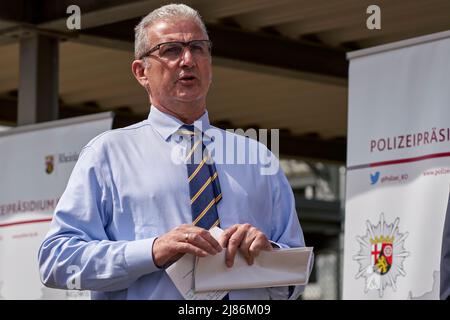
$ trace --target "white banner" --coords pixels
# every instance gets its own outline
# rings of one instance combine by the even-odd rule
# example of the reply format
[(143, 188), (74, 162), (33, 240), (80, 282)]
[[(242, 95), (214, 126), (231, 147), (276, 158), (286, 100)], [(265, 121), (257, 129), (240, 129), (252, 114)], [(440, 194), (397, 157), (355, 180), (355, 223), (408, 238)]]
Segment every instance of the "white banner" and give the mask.
[(450, 34), (446, 33), (376, 49), (373, 54), (350, 54), (347, 181), (344, 257), (343, 299), (437, 299), (439, 295), (439, 275), (442, 234), (450, 182)]
[(106, 113), (95, 115), (56, 121), (11, 129), (0, 134), (0, 168), (1, 172), (0, 185), (0, 299), (65, 299), (86, 297), (86, 293), (50, 289), (43, 286), (40, 282), (37, 257), (38, 249), (48, 229), (56, 203), (63, 192), (71, 172), (77, 160), (81, 148), (97, 135), (111, 128), (112, 122), (112, 113)]

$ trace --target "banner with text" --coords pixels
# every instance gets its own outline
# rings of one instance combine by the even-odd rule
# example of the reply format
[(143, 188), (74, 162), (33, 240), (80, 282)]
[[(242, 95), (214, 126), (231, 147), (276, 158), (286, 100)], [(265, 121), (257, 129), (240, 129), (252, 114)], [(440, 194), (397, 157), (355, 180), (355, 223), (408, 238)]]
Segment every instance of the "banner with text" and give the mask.
[(0, 299), (76, 299), (89, 297), (88, 292), (57, 290), (44, 287), (41, 283), (39, 276), (37, 255), (40, 244), (48, 230), (54, 209), (65, 188), (71, 172), (77, 160), (81, 148), (97, 135), (111, 128), (112, 122), (112, 113), (93, 115), (10, 129), (0, 134), (0, 170), (1, 174), (0, 183)]
[(401, 46), (367, 55), (356, 55), (350, 60), (349, 84), (348, 148), (344, 256), (343, 299), (439, 299), (439, 275), (442, 234), (450, 183), (450, 39), (448, 35), (433, 40), (419, 41), (413, 45)]

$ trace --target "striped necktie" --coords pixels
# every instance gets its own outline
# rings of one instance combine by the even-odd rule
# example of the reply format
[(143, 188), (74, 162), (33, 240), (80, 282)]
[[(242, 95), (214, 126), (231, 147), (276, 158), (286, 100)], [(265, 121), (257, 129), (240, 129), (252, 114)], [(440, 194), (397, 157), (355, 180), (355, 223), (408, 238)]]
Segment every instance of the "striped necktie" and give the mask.
[[(218, 202), (222, 199), (222, 195), (217, 171), (210, 155), (203, 142), (202, 133), (196, 132), (193, 125), (182, 125), (180, 132), (182, 135), (190, 137), (190, 149), (186, 156), (187, 170), (187, 174), (189, 183), (190, 197), (193, 224), (208, 230), (213, 227), (219, 225), (219, 219), (217, 209)], [(226, 294), (222, 300), (229, 300), (229, 294)]]
[(214, 164), (210, 155), (203, 142), (202, 133), (195, 130), (194, 125), (182, 125), (180, 132), (181, 134), (190, 137), (190, 149), (186, 156), (188, 183), (189, 181), (190, 199), (193, 224), (208, 230), (213, 227), (219, 225), (219, 219), (217, 209), (217, 205), (222, 197), (218, 175)]

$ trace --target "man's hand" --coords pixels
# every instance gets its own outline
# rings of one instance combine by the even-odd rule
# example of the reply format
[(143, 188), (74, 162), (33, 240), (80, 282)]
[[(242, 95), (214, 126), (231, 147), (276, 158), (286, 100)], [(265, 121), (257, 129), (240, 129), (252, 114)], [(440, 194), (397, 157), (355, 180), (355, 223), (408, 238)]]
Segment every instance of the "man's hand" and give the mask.
[(258, 256), (261, 250), (272, 250), (272, 246), (265, 235), (258, 229), (249, 224), (236, 224), (226, 229), (221, 236), (219, 240), (220, 245), (224, 248), (227, 248), (226, 255), (226, 264), (228, 267), (232, 267), (234, 263), (234, 259), (238, 248), (246, 259), (248, 264), (252, 265), (254, 261), (254, 258)]
[(207, 230), (190, 224), (184, 224), (173, 229), (167, 233), (157, 238), (153, 244), (153, 257), (155, 265), (162, 268), (164, 265), (177, 261), (184, 253), (189, 253), (196, 256), (203, 257), (210, 255), (214, 255), (222, 250), (222, 248), (219, 243), (215, 240)]

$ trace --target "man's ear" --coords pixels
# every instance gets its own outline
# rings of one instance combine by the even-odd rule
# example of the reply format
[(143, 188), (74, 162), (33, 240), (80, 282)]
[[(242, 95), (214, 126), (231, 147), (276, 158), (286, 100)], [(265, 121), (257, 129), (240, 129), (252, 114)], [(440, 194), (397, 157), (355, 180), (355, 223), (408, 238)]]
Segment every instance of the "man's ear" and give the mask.
[(148, 79), (144, 72), (145, 70), (145, 62), (142, 60), (134, 60), (132, 63), (131, 68), (132, 66), (132, 72), (135, 77), (140, 84), (145, 88), (148, 86)]

